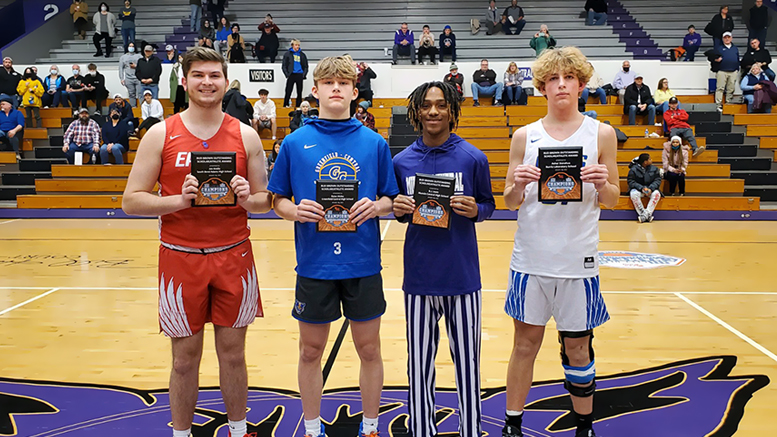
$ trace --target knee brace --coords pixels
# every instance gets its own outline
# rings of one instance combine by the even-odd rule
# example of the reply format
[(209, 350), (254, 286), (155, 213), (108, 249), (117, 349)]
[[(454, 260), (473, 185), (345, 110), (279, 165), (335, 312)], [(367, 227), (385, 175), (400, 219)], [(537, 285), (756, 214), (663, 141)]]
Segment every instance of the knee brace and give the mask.
[[(586, 330), (577, 332), (559, 331), (559, 340), (561, 347), (561, 353), (560, 353), (565, 375), (565, 380), (564, 387), (572, 396), (579, 397), (589, 397), (593, 395), (595, 390), (595, 368), (594, 351), (592, 346), (593, 334), (593, 330)], [(570, 361), (566, 353), (564, 340), (567, 338), (583, 338), (588, 336), (589, 342), (589, 352), (590, 362), (587, 366), (578, 367), (570, 365)]]

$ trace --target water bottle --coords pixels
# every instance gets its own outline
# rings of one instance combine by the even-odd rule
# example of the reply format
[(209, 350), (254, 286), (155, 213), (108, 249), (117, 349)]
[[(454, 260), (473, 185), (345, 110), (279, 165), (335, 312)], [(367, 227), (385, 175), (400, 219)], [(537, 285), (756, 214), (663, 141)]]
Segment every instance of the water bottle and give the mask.
[(647, 127), (645, 130), (645, 138), (648, 138), (649, 136), (649, 131)]
[(92, 164), (96, 164), (97, 157), (95, 153), (92, 153), (91, 158)]

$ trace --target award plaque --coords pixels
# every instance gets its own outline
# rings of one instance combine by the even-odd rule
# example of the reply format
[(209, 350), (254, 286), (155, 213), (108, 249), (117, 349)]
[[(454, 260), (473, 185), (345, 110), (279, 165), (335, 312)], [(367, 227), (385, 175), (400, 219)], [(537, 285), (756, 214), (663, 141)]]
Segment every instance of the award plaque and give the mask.
[(236, 173), (236, 152), (191, 152), (191, 174), (197, 178), (199, 187), (196, 198), (192, 202), (192, 207), (223, 206), (235, 206), (237, 199), (230, 185), (232, 179)]
[(413, 214), (411, 223), (418, 225), (449, 229), (452, 209), (450, 205), (455, 186), (455, 178), (446, 176), (441, 176), (422, 174), (416, 174), (415, 178), (414, 193), (414, 197), (416, 208)]
[(575, 202), (582, 201), (582, 194), (583, 186), (581, 178), (581, 170), (583, 163), (583, 147), (559, 147), (547, 148), (539, 147), (538, 166), (541, 172), (538, 194), (540, 202), (555, 201)]
[(328, 180), (320, 179), (316, 181), (316, 201), (321, 204), (324, 210), (324, 218), (317, 223), (317, 232), (357, 232), (357, 225), (350, 221), (350, 209), (356, 202), (358, 198), (358, 192), (359, 180)]

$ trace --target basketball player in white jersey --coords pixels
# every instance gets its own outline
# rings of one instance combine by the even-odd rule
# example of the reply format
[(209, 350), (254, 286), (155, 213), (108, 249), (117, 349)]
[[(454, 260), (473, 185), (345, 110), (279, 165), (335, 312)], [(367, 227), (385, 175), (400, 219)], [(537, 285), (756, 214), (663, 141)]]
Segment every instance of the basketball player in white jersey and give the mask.
[[(584, 55), (575, 46), (543, 51), (533, 66), (533, 84), (547, 98), (548, 112), (544, 118), (520, 129), (513, 136), (504, 196), (507, 208), (514, 210), (520, 207), (505, 308), (506, 313), (514, 318), (514, 342), (507, 373), (506, 416), (503, 437), (520, 437), (524, 406), (532, 383), (534, 362), (542, 342), (546, 324), (552, 315), (557, 325), (566, 387), (570, 394), (577, 424), (576, 437), (593, 437), (593, 396), (595, 388), (593, 329), (608, 320), (609, 316), (599, 288), (597, 246), (599, 237), (598, 224), (601, 204), (608, 208), (615, 207), (620, 193), (616, 158), (617, 146), (616, 135), (612, 128), (578, 112), (577, 101), (593, 71)], [(540, 170), (537, 166), (538, 148), (579, 146), (583, 148), (583, 197), (582, 202), (538, 202)]]

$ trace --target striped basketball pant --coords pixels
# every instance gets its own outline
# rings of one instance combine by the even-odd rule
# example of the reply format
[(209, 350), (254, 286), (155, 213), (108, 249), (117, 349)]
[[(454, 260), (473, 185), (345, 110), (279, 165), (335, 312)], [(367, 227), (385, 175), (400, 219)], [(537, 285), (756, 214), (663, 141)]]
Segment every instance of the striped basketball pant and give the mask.
[(444, 315), (452, 360), (454, 364), (459, 407), (459, 432), (461, 437), (481, 437), (480, 363), (481, 339), (481, 311), (482, 299), (481, 290), (470, 294), (451, 296), (430, 296), (405, 294), (408, 349), (409, 400), (408, 404), (409, 418), (408, 430), (413, 437), (434, 437), (437, 433), (435, 418), (435, 363), (440, 337), (439, 321)]

